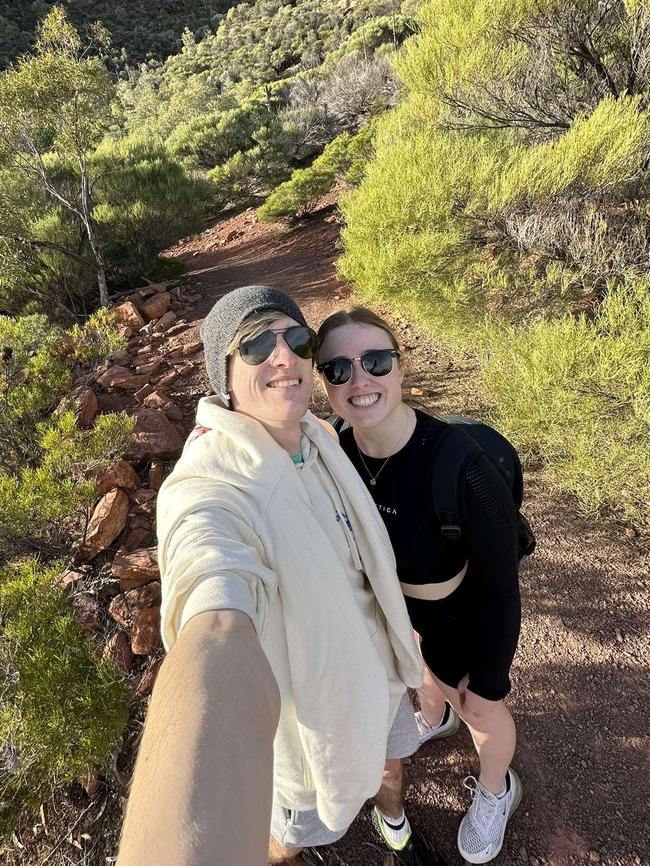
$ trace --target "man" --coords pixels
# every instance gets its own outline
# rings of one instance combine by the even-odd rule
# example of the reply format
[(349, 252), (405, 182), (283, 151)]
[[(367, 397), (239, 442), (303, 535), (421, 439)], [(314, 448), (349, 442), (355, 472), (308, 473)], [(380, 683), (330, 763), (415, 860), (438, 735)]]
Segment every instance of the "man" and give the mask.
[[(202, 326), (207, 372), (216, 395), (199, 401), (196, 428), (158, 498), (159, 560), (163, 593), (162, 636), (169, 653), (154, 691), (125, 823), (119, 866), (153, 864), (259, 866), (265, 862), (329, 863), (326, 846), (342, 837), (366, 799), (375, 795), (374, 822), (399, 863), (433, 866), (441, 861), (409, 824), (402, 806), (402, 758), (418, 749), (418, 735), (405, 687), (421, 684), (422, 666), (394, 568), (394, 559), (383, 524), (365, 488), (325, 424), (307, 411), (313, 384), (314, 335), (296, 304), (285, 293), (254, 285), (233, 291), (216, 303)], [(271, 838), (268, 843), (268, 813), (272, 799)]]

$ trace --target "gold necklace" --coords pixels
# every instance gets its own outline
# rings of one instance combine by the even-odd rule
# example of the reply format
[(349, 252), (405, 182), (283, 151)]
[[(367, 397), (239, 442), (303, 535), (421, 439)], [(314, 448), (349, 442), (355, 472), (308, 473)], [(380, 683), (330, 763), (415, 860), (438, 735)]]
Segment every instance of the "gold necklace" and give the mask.
[(359, 457), (365, 469), (368, 474), (371, 486), (376, 486), (376, 480), (383, 469), (392, 455), (389, 455), (383, 462), (378, 470), (374, 475), (371, 473), (355, 440), (355, 443)]

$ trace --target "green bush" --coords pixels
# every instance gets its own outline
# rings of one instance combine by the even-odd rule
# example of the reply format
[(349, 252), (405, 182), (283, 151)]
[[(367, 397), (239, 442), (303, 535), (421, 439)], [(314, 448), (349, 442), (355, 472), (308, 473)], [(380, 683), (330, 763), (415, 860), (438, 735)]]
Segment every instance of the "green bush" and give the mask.
[(67, 599), (55, 583), (61, 569), (55, 565), (44, 567), (35, 560), (29, 559), (0, 567), (0, 615), (2, 626), (0, 637), (0, 758), (3, 770), (0, 779), (0, 838), (10, 836), (24, 810), (33, 809), (50, 796), (56, 786), (72, 781), (76, 774), (96, 764), (103, 764), (115, 746), (128, 718), (128, 692), (109, 663), (100, 660), (73, 620)]
[(97, 204), (94, 213), (99, 232), (105, 243), (107, 260), (115, 274), (127, 279), (136, 279), (151, 272), (157, 262), (157, 254), (180, 238), (197, 230), (203, 225), (210, 195), (209, 185), (186, 169), (164, 146), (136, 135), (119, 141), (107, 140), (94, 153), (92, 159), (100, 179), (96, 191)]
[(94, 647), (85, 640), (71, 614), (69, 603), (56, 582), (63, 566), (55, 562), (45, 562), (53, 553), (62, 557), (79, 531), (83, 508), (96, 499), (96, 483), (87, 480), (89, 471), (121, 457), (128, 444), (134, 421), (121, 415), (99, 415), (91, 430), (78, 430), (72, 408), (71, 375), (124, 346), (116, 335), (112, 314), (104, 308), (82, 325), (66, 331), (49, 323), (43, 314), (13, 319), (0, 315), (0, 498), (0, 762), (0, 838), (11, 833), (22, 813), (48, 798), (56, 786), (72, 780), (77, 773), (106, 760), (128, 718), (128, 692), (110, 665), (98, 659)]
[(167, 144), (173, 154), (178, 157), (193, 157), (200, 167), (208, 169), (225, 162), (238, 151), (244, 151), (255, 145), (251, 135), (270, 118), (276, 109), (279, 99), (273, 100), (248, 100), (237, 106), (227, 110), (201, 115), (186, 123), (178, 126), (167, 140)]
[(404, 45), (395, 65), (405, 90), (400, 106), (377, 122), (374, 154), (360, 187), (340, 200), (346, 223), (342, 236), (345, 252), (338, 266), (366, 301), (404, 305), (435, 333), (465, 351), (474, 351), (485, 363), (485, 379), (499, 421), (522, 449), (539, 452), (553, 481), (575, 493), (590, 514), (605, 506), (640, 524), (648, 525), (648, 454), (641, 444), (649, 436), (648, 305), (650, 262), (647, 141), (649, 132), (648, 77), (633, 59), (650, 53), (650, 11), (646, 4), (602, 3), (586, 0), (577, 7), (556, 0), (508, 2), (503, 0), (429, 0), (420, 10), (421, 31)]
[(494, 403), (499, 427), (525, 448), (543, 456), (551, 479), (577, 496), (588, 513), (594, 514), (607, 506), (633, 522), (650, 528), (650, 450), (648, 446), (650, 419), (650, 279), (631, 281), (611, 290), (594, 320), (570, 316), (554, 321), (540, 321), (524, 330), (499, 331), (490, 341), (484, 371), (487, 393)]
[(372, 124), (367, 124), (355, 137), (344, 132), (331, 142), (309, 168), (295, 170), (289, 180), (277, 187), (258, 211), (258, 216), (261, 221), (276, 219), (287, 216), (302, 216), (313, 208), (320, 197), (330, 191), (337, 177), (342, 177), (350, 183), (357, 184), (361, 182), (372, 147)]

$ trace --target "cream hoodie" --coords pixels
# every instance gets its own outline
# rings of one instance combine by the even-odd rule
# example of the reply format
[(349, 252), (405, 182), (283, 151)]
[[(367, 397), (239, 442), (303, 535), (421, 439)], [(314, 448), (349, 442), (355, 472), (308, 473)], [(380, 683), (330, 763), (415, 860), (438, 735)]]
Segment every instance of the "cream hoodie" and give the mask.
[(390, 641), (398, 674), (405, 686), (417, 687), (422, 682), (422, 665), (396, 574), (394, 557), (385, 527), (367, 490), (325, 425), (308, 412), (301, 421), (302, 433), (314, 444), (339, 492), (355, 537), (362, 565), (382, 611), (378, 636), (370, 635), (339, 554), (312, 511), (306, 491), (291, 459), (256, 420), (223, 408), (209, 396), (198, 403), (197, 424), (210, 431), (187, 442), (181, 458), (159, 492), (157, 521), (162, 594), (161, 623), (164, 646), (169, 650), (178, 636), (186, 604), (196, 612), (229, 606), (245, 611), (251, 617), (280, 689), (282, 709), (274, 746), (274, 802), (299, 811), (317, 808), (324, 825), (337, 832), (348, 827), (367, 798), (373, 796), (380, 786), (386, 754), (386, 740), (401, 696), (389, 693), (386, 671), (378, 646), (381, 637)]

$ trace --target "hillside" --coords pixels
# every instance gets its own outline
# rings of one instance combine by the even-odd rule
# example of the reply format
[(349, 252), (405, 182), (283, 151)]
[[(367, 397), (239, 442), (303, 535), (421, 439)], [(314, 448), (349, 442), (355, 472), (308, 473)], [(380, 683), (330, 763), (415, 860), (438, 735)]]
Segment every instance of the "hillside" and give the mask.
[[(198, 39), (213, 30), (232, 3), (227, 0), (158, 0), (152, 3), (145, 0), (125, 0), (121, 3), (113, 3), (106, 0), (65, 0), (60, 4), (66, 9), (72, 22), (82, 30), (99, 19), (108, 30), (113, 38), (109, 57), (115, 66), (123, 69), (127, 63), (132, 66), (148, 60), (164, 61), (166, 57), (181, 50), (183, 32), (187, 27)], [(32, 49), (38, 23), (55, 3), (44, 0), (29, 0), (23, 3), (0, 3), (0, 68), (4, 68), (22, 53)]]

